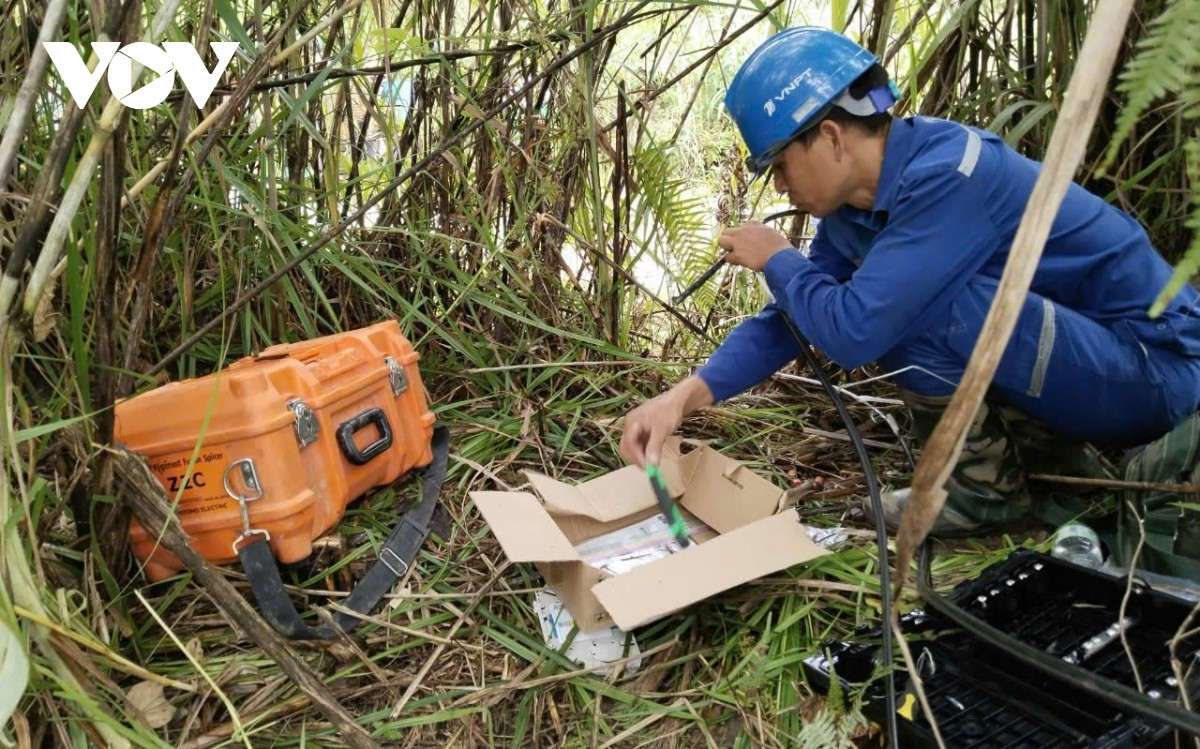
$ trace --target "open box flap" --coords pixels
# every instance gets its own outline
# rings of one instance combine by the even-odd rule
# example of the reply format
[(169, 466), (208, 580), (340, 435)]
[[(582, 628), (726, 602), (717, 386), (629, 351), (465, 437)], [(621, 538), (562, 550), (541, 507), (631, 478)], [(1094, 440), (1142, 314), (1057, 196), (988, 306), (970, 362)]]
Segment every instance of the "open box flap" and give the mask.
[[(576, 515), (607, 523), (640, 513), (656, 505), (656, 498), (645, 471), (635, 466), (627, 466), (577, 485), (571, 485), (534, 471), (524, 471), (526, 476), (552, 516), (561, 517)], [(692, 468), (692, 455), (681, 456), (679, 450), (680, 440), (673, 438), (664, 445), (659, 467), (672, 497), (678, 498), (684, 493)]]
[(711, 527), (724, 534), (775, 513), (785, 493), (769, 481), (741, 463), (707, 447), (699, 447), (684, 458), (694, 460), (686, 491), (680, 503)]
[[(627, 466), (618, 470), (583, 483), (579, 486), (579, 490), (591, 507), (598, 508), (597, 514), (592, 516), (598, 519), (619, 518), (633, 515), (656, 505), (656, 498), (646, 472), (635, 466)], [(600, 512), (599, 507), (606, 517), (599, 517)]]
[(593, 588), (594, 594), (619, 627), (627, 631), (738, 585), (826, 554), (810, 540), (795, 513), (790, 511), (761, 519), (678, 553), (601, 582)]
[(474, 491), (470, 496), (488, 524), (510, 560), (514, 562), (539, 562), (574, 561), (582, 563), (574, 548), (534, 495), (524, 492)]
[[(555, 517), (580, 516), (602, 522), (610, 522), (621, 518), (629, 514), (628, 509), (611, 502), (598, 501), (584, 493), (579, 486), (571, 485), (534, 471), (523, 471), (524, 474), (544, 504), (546, 512)], [(602, 478), (610, 478), (617, 474), (611, 474)]]

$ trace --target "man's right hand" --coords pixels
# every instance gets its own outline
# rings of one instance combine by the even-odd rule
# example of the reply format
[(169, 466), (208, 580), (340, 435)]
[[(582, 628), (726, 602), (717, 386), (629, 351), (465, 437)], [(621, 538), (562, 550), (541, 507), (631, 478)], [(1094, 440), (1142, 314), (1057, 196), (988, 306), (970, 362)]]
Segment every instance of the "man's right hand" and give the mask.
[(621, 456), (628, 462), (643, 467), (648, 463), (658, 464), (665, 439), (678, 429), (685, 415), (712, 403), (712, 395), (706, 384), (698, 377), (692, 376), (679, 383), (668, 391), (642, 404), (626, 415), (620, 447)]

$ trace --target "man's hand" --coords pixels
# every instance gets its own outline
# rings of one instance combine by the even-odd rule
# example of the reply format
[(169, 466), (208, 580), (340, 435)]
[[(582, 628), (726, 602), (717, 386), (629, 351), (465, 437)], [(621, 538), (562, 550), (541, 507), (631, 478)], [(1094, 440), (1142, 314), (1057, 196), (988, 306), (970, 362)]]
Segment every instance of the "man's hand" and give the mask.
[(626, 415), (619, 453), (628, 462), (643, 467), (648, 463), (655, 464), (659, 462), (662, 445), (668, 437), (678, 429), (684, 416), (712, 403), (712, 394), (705, 382), (694, 375), (679, 383), (670, 390), (642, 404)]
[(627, 414), (620, 446), (620, 452), (625, 461), (644, 467), (647, 463), (658, 464), (661, 448), (666, 438), (677, 430), (683, 419), (683, 411), (675, 398), (668, 391), (644, 403)]
[(718, 245), (729, 252), (725, 256), (726, 262), (761, 272), (770, 258), (779, 251), (791, 248), (791, 244), (786, 237), (775, 230), (758, 221), (752, 221), (735, 228), (725, 230), (718, 240)]

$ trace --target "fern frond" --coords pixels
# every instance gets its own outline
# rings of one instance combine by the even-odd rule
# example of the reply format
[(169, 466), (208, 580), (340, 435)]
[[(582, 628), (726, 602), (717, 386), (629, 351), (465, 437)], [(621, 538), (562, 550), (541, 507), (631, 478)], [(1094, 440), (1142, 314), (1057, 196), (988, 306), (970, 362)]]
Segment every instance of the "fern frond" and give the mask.
[(856, 737), (861, 735), (867, 724), (866, 718), (859, 713), (840, 715), (828, 708), (819, 711), (810, 718), (793, 738), (791, 745), (801, 749), (857, 749)]
[(828, 749), (832, 747), (842, 746), (844, 740), (839, 734), (837, 722), (833, 714), (828, 711), (822, 710), (813, 716), (811, 720), (804, 725), (800, 732), (795, 738), (795, 746), (804, 749)]
[(1166, 9), (1152, 22), (1149, 32), (1138, 44), (1138, 51), (1121, 75), (1118, 91), (1127, 95), (1128, 99), (1120, 115), (1102, 168), (1109, 166), (1136, 123), (1152, 102), (1170, 92), (1186, 94), (1195, 84), (1200, 66), (1200, 0), (1172, 0)]
[[(1183, 257), (1176, 266), (1171, 279), (1155, 301), (1149, 313), (1151, 318), (1157, 317), (1188, 280), (1200, 271), (1200, 138), (1194, 137), (1184, 145), (1188, 179), (1191, 190), (1191, 212), (1185, 224), (1192, 232), (1192, 239)], [(1193, 136), (1200, 135), (1194, 132)]]

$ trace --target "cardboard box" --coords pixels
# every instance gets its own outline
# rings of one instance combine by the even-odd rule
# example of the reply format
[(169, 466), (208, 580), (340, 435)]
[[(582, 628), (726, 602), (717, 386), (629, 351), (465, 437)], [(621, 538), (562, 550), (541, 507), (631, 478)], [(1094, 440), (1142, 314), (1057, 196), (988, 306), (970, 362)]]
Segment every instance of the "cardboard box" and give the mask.
[(794, 511), (784, 508), (785, 492), (744, 465), (702, 445), (683, 454), (681, 440), (671, 439), (665, 446), (659, 466), (673, 499), (713, 529), (693, 535), (690, 547), (614, 577), (584, 563), (574, 546), (586, 540), (643, 521), (658, 513), (657, 503), (645, 472), (632, 465), (575, 486), (534, 472), (525, 472), (537, 496), (527, 492), (476, 491), (469, 493), (511, 561), (533, 563), (560, 598), (583, 632), (617, 626), (626, 631), (656, 620), (723, 591), (828, 553), (813, 543)]

